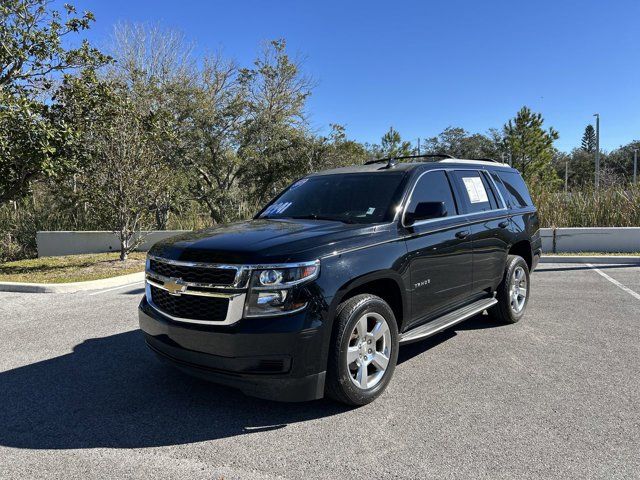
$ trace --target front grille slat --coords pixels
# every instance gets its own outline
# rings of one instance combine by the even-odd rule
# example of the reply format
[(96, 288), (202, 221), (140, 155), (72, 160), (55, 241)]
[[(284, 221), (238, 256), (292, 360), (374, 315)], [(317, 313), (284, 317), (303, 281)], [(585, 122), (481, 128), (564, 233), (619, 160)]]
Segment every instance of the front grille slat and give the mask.
[(180, 318), (216, 322), (224, 321), (226, 317), (229, 304), (229, 298), (210, 297), (191, 295), (182, 295), (178, 296), (169, 294), (168, 292), (151, 284), (151, 299), (153, 303), (157, 308), (171, 316)]
[(232, 268), (215, 268), (180, 265), (162, 262), (154, 259), (150, 259), (149, 266), (150, 271), (166, 277), (179, 278), (186, 282), (209, 284), (223, 286), (228, 286), (233, 284), (235, 280), (237, 270)]

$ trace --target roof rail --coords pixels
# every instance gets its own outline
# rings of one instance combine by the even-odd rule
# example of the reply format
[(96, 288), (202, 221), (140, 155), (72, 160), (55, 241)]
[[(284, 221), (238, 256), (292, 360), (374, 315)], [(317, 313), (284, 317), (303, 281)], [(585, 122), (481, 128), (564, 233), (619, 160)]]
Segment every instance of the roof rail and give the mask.
[(379, 163), (387, 162), (387, 166), (384, 168), (393, 168), (397, 160), (403, 160), (423, 158), (445, 158), (452, 159), (456, 157), (446, 154), (420, 154), (422, 155), (417, 155), (401, 156), (384, 158), (371, 160), (367, 161), (364, 165), (369, 165)]
[(469, 160), (479, 161), (483, 161), (497, 163), (503, 163), (491, 158), (470, 158)]

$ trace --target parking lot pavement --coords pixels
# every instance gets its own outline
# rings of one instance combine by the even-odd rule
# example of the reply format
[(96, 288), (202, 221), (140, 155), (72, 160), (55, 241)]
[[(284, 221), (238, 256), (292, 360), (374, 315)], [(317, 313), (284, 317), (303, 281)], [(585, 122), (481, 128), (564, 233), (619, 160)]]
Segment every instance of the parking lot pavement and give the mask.
[(249, 398), (235, 391), (190, 378), (159, 363), (146, 348), (137, 327), (136, 307), (142, 292), (141, 285), (94, 294), (0, 294), (0, 478), (188, 478), (192, 479), (333, 478), (640, 478), (640, 301), (620, 285), (640, 294), (640, 267), (597, 265), (610, 279), (583, 265), (544, 264), (533, 274), (531, 300), (526, 317), (516, 325), (499, 325), (487, 315), (477, 317), (431, 339), (402, 348), (394, 379), (385, 393), (375, 403), (354, 410), (326, 401), (298, 404), (282, 404)]

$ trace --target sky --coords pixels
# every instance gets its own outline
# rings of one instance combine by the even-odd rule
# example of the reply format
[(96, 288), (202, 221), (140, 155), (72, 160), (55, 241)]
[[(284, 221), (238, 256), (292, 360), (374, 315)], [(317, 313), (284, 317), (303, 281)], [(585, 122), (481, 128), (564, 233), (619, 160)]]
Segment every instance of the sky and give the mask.
[(304, 72), (312, 76), (316, 84), (307, 106), (312, 126), (319, 133), (327, 133), (329, 123), (345, 124), (349, 138), (375, 144), (391, 125), (408, 141), (435, 136), (448, 126), (460, 126), (473, 133), (499, 128), (524, 105), (543, 114), (546, 126), (552, 126), (561, 133), (555, 147), (567, 151), (579, 145), (585, 126), (594, 121), (593, 113), (601, 115), (601, 147), (607, 151), (640, 137), (640, 0), (433, 1), (306, 1), (104, 0), (70, 0), (80, 10), (91, 10), (98, 20), (86, 35), (96, 45), (105, 45), (116, 22), (149, 22), (180, 31), (197, 44), (197, 55), (220, 51), (244, 65), (250, 65), (264, 41), (284, 37), (290, 53), (304, 60)]

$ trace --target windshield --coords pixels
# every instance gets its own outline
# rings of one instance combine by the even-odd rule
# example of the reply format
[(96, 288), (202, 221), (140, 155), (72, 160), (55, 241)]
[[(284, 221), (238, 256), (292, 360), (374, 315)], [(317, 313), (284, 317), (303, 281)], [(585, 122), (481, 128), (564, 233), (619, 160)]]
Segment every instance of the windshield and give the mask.
[(332, 220), (348, 223), (377, 223), (390, 221), (393, 217), (393, 205), (399, 202), (402, 191), (401, 184), (404, 176), (402, 172), (388, 173), (368, 173), (336, 174), (304, 178), (294, 183), (280, 196), (259, 214), (258, 218), (290, 218)]

